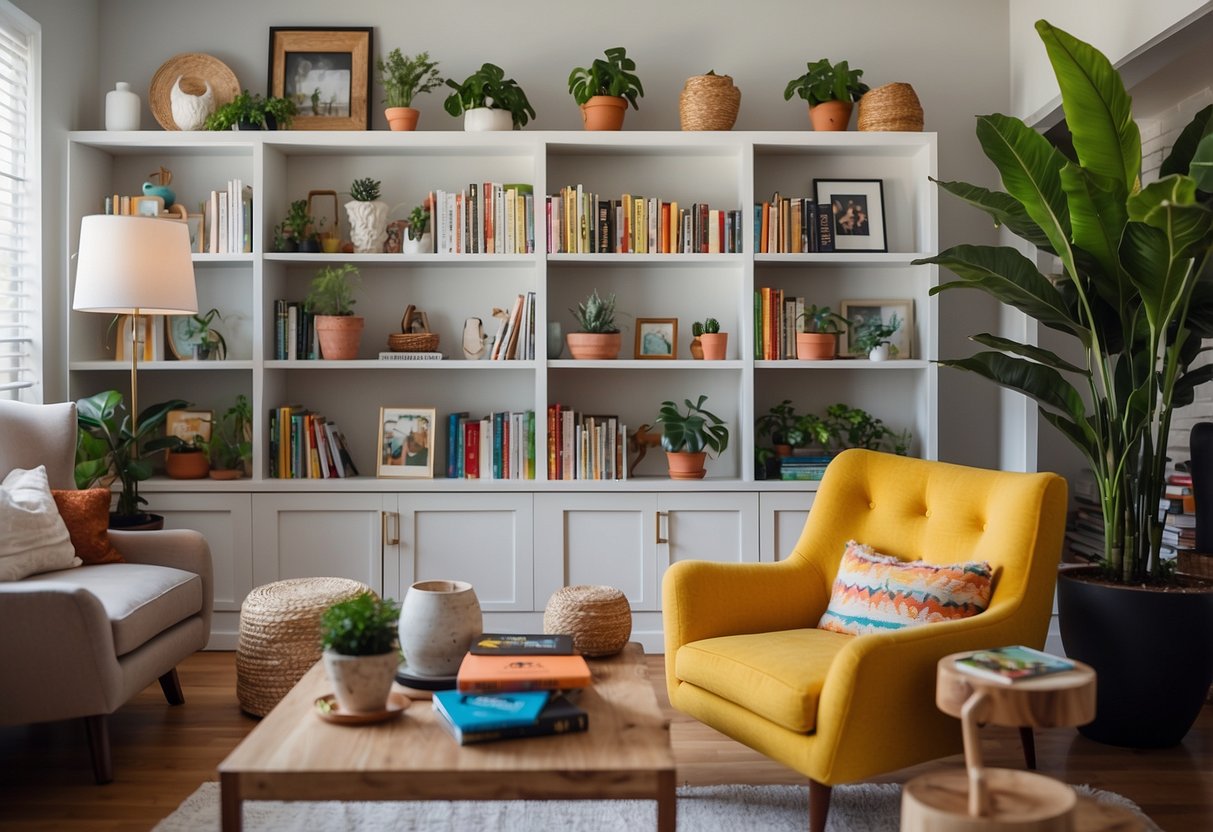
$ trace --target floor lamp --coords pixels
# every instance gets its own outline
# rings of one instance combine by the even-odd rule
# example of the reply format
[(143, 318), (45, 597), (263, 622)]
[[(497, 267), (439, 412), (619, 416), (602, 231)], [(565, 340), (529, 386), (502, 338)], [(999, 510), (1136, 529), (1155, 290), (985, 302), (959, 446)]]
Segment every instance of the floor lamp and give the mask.
[[(131, 341), (131, 404), (132, 432), (137, 435), (139, 418), (137, 380), (141, 318), (145, 315), (195, 314), (198, 308), (188, 228), (185, 223), (144, 217), (113, 215), (88, 215), (81, 220), (73, 310), (132, 316)], [(138, 457), (137, 439), (133, 446), (133, 456)]]

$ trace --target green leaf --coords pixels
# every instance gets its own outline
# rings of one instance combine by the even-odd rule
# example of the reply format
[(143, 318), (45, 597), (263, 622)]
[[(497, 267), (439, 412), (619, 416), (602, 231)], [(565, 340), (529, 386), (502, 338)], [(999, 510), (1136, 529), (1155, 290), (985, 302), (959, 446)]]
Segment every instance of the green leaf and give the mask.
[[(1181, 133), (1174, 143), (1168, 156), (1162, 163), (1159, 170), (1159, 177), (1163, 178), (1172, 174), (1190, 175), (1190, 167), (1202, 139), (1213, 132), (1213, 105), (1209, 105), (1197, 113)], [(1213, 187), (1201, 187), (1207, 191), (1213, 191)]]
[(1118, 254), (1120, 240), (1129, 218), (1123, 196), (1119, 193), (1113, 180), (1068, 162), (1061, 171), (1061, 182), (1067, 196), (1074, 244), (1093, 258), (1103, 274), (1091, 273), (1097, 284), (1097, 290), (1109, 302), (1118, 306), (1122, 304), (1125, 284)]
[(115, 390), (111, 390), (98, 393), (92, 396), (77, 400), (77, 420), (86, 427), (91, 428), (103, 429), (106, 423), (111, 421), (117, 408), (122, 401), (122, 394)]
[(1077, 423), (1085, 424), (1086, 411), (1083, 400), (1077, 389), (1058, 372), (1052, 368), (1035, 362), (1008, 356), (998, 352), (981, 352), (969, 358), (940, 361), (943, 365), (974, 372), (1000, 385), (1027, 395), (1045, 407), (1069, 417)]
[(1022, 356), (1061, 371), (1072, 372), (1088, 377), (1091, 375), (1090, 370), (1071, 363), (1063, 359), (1054, 352), (1035, 346), (1023, 344), (1009, 339), (987, 333), (982, 333), (977, 335), (971, 336), (971, 340), (991, 348)]
[(1194, 179), (1201, 190), (1207, 192), (1213, 192), (1213, 136), (1206, 135), (1200, 142), (1192, 158), (1188, 174)]
[(180, 399), (174, 399), (169, 401), (152, 405), (139, 414), (137, 436), (141, 438), (159, 427), (165, 420), (168, 411), (188, 407), (190, 403)]
[(1213, 379), (1213, 364), (1207, 364), (1182, 374), (1175, 382), (1172, 404), (1176, 407), (1182, 407), (1192, 404), (1194, 400), (1195, 388)]
[[(1186, 222), (1177, 222), (1189, 230), (1187, 235), (1177, 238), (1156, 226), (1132, 221), (1127, 226), (1121, 250), (1121, 258), (1132, 282), (1140, 294), (1142, 306), (1154, 331), (1165, 328), (1176, 315), (1182, 302), (1188, 294), (1193, 280), (1191, 259), (1185, 252), (1193, 243), (1191, 235), (1198, 230)], [(1203, 228), (1208, 232), (1208, 217)]]
[(1047, 237), (1033, 221), (1021, 203), (1008, 194), (963, 182), (931, 179), (940, 187), (975, 207), (984, 211), (994, 219), (996, 226), (1004, 226), (1013, 233), (1036, 246), (1053, 254), (1053, 249)]

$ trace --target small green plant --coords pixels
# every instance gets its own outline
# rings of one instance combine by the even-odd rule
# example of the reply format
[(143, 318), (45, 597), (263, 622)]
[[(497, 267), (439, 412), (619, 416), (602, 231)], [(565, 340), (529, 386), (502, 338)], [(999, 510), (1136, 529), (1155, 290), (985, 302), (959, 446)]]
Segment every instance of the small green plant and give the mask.
[(769, 408), (767, 413), (760, 416), (755, 420), (755, 427), (757, 435), (769, 437), (773, 444), (791, 444), (788, 439), (788, 434), (798, 419), (791, 401), (786, 399), (779, 403)]
[(674, 401), (663, 401), (656, 422), (663, 425), (662, 448), (669, 452), (682, 452), (697, 453), (709, 449), (719, 455), (728, 447), (729, 431), (722, 419), (702, 407), (708, 396), (700, 395), (697, 402), (693, 403), (688, 399), (683, 400), (687, 413), (682, 413)]
[(399, 603), (389, 598), (378, 599), (369, 591), (352, 599), (332, 605), (321, 616), (321, 634), (322, 648), (342, 655), (353, 656), (377, 656), (397, 649), (397, 627), (400, 611)]
[(697, 338), (704, 334), (718, 334), (720, 331), (720, 325), (717, 319), (709, 317), (702, 322), (697, 321), (692, 323), (692, 335)]
[(258, 94), (249, 94), (247, 88), (208, 117), (204, 125), (207, 130), (230, 130), (233, 126), (241, 124), (252, 124), (266, 129), (268, 120), (272, 118), (278, 128), (287, 129), (297, 112), (296, 104), (289, 99), (271, 97), (265, 100)]
[(523, 90), (514, 79), (505, 79), (502, 68), (490, 63), (486, 63), (461, 83), (448, 79), (445, 84), (454, 90), (444, 102), (444, 108), (451, 115), (457, 117), (469, 109), (480, 107), (509, 110), (515, 129), (525, 126), (529, 118), (534, 119), (536, 115)]
[(635, 62), (626, 56), (625, 47), (613, 47), (605, 50), (606, 60), (595, 59), (589, 68), (576, 67), (569, 76), (569, 90), (578, 104), (585, 104), (591, 97), (600, 95), (622, 97), (629, 101), (633, 109), (638, 110), (637, 98), (644, 96), (643, 86), (639, 78), (634, 74)]
[(200, 434), (196, 434), (192, 437), (187, 438), (174, 435), (160, 437), (150, 440), (143, 449), (148, 452), (166, 450), (176, 453), (206, 453), (209, 457), (211, 449), (211, 443)]
[(222, 316), (217, 308), (211, 308), (208, 312), (195, 314), (191, 316), (185, 327), (185, 335), (191, 341), (197, 341), (199, 353), (197, 357), (201, 359), (209, 358), (212, 352), (216, 353), (216, 358), (220, 360), (225, 359), (227, 352), (227, 345), (223, 335), (217, 330), (212, 328), (214, 320), (222, 320)]
[(353, 307), (356, 302), (354, 293), (360, 282), (358, 267), (348, 263), (337, 266), (325, 266), (318, 271), (311, 284), (305, 303), (307, 310), (318, 315), (333, 316), (347, 316), (353, 314)]
[(430, 213), (425, 208), (425, 206), (419, 205), (412, 210), (408, 217), (408, 223), (406, 232), (410, 240), (417, 240), (421, 238), (427, 229), (430, 218)]
[(601, 298), (596, 289), (583, 303), (579, 303), (577, 307), (568, 309), (576, 318), (582, 332), (596, 334), (619, 333), (615, 320), (616, 297), (613, 293), (606, 299)]
[(902, 322), (894, 312), (887, 323), (878, 318), (864, 322), (854, 328), (854, 349), (863, 354), (867, 354), (877, 346), (888, 343), (888, 339), (900, 328)]
[(415, 56), (409, 57), (404, 56), (398, 47), (389, 52), (386, 61), (381, 59), (377, 61), (380, 83), (384, 88), (386, 108), (411, 107), (413, 98), (417, 95), (428, 92), (444, 83), (437, 70), (438, 62), (430, 60), (428, 52), (423, 52)]
[(274, 248), (279, 251), (285, 250), (289, 241), (293, 241), (295, 244), (302, 243), (307, 237), (309, 230), (314, 223), (314, 218), (307, 213), (307, 200), (299, 199), (291, 202), (287, 215), (280, 224), (274, 230)]
[(854, 408), (842, 403), (829, 405), (822, 421), (828, 434), (829, 442), (821, 444), (828, 449), (861, 448), (873, 450), (891, 450), (900, 455), (906, 455), (913, 435), (907, 430), (897, 434), (880, 420), (861, 408)]
[(251, 429), (252, 421), (252, 410), (249, 400), (244, 394), (240, 394), (233, 405), (220, 416), (211, 445), (212, 454), (217, 468), (228, 470), (242, 466), (246, 468), (251, 465), (252, 459)]
[(862, 70), (850, 70), (847, 60), (842, 61), (833, 66), (827, 58), (806, 64), (808, 72), (789, 81), (784, 92), (784, 100), (790, 100), (794, 94), (807, 101), (812, 106), (833, 100), (848, 102), (857, 101), (871, 88), (859, 80), (863, 74)]
[(361, 202), (371, 202), (379, 199), (381, 194), (381, 182), (368, 177), (354, 180), (350, 188), (350, 195), (353, 200)]
[(851, 326), (852, 322), (838, 313), (834, 313), (828, 306), (819, 307), (811, 304), (797, 319), (805, 321), (805, 332), (820, 333), (839, 333), (841, 328)]

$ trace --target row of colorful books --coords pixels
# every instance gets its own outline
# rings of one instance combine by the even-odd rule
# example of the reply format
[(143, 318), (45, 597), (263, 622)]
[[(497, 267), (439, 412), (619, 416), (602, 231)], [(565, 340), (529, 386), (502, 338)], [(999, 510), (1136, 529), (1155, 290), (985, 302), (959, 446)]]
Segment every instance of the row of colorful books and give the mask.
[(754, 209), (755, 251), (759, 253), (792, 253), (831, 252), (835, 250), (833, 221), (830, 205), (817, 203), (815, 199), (802, 197), (781, 197), (777, 191), (770, 202), (756, 203)]
[(486, 182), (470, 184), (461, 192), (433, 191), (430, 195), (436, 254), (522, 254), (534, 252), (534, 197), (532, 184), (506, 184)]
[(818, 454), (796, 454), (779, 458), (780, 479), (788, 481), (821, 481), (829, 464), (833, 459), (832, 455)]
[(1160, 553), (1161, 557), (1178, 557), (1178, 550), (1196, 549), (1196, 530), (1195, 497), (1193, 491), (1191, 474), (1185, 471), (1181, 471), (1172, 466), (1168, 466), (1163, 494), (1160, 501), (1160, 512), (1164, 523)]
[(626, 480), (627, 476), (625, 453), (628, 428), (614, 415), (582, 415), (557, 403), (548, 407), (547, 415), (548, 435), (548, 480)]
[(268, 426), (269, 436), (269, 477), (281, 479), (310, 479), (358, 477), (358, 471), (349, 452), (344, 436), (335, 423), (298, 405), (289, 405), (269, 410)]
[(473, 418), (467, 411), (450, 413), (447, 418), (447, 477), (455, 479), (535, 479), (535, 411), (528, 410), (519, 412), (495, 412), (480, 418)]
[(754, 291), (754, 359), (759, 360), (796, 359), (796, 334), (807, 331), (803, 316), (806, 303), (803, 296), (794, 297), (785, 295), (785, 289), (763, 287)]
[(274, 304), (274, 316), (275, 324), (273, 357), (277, 360), (314, 360), (320, 357), (315, 332), (315, 315), (307, 310), (304, 302), (275, 299)]
[(734, 253), (742, 251), (742, 211), (714, 209), (707, 203), (694, 203), (688, 206), (654, 197), (624, 194), (618, 199), (605, 199), (579, 185), (562, 187), (557, 194), (546, 197), (547, 253), (651, 253), (655, 254), (708, 253)]
[(535, 356), (534, 325), (535, 313), (535, 292), (526, 292), (518, 295), (509, 309), (494, 309), (494, 316), (499, 318), (499, 325), (490, 356), (490, 360), (533, 360)]

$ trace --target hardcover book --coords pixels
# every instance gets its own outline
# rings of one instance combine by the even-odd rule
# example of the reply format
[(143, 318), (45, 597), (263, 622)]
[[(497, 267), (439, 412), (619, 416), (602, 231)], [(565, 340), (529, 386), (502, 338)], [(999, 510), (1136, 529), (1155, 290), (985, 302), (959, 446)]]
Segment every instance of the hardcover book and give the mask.
[(574, 655), (572, 636), (563, 634), (508, 634), (484, 633), (475, 638), (470, 647), (470, 652), (475, 655)]
[(1075, 665), (1070, 661), (1024, 646), (1007, 646), (978, 652), (955, 661), (956, 668), (965, 673), (991, 681), (1007, 684), (1074, 669)]
[(486, 731), (530, 725), (536, 721), (551, 695), (548, 691), (525, 691), (494, 694), (468, 694), (450, 690), (441, 690), (433, 692), (433, 706), (435, 711), (442, 715), (454, 726), (464, 731)]
[(497, 740), (582, 732), (588, 730), (588, 714), (563, 695), (554, 695), (543, 709), (536, 720), (529, 724), (503, 728), (465, 730), (454, 724), (443, 711), (439, 710), (437, 695), (434, 701), (439, 724), (450, 733), (460, 745), (465, 745)]
[(540, 655), (526, 656), (504, 655), (476, 655), (469, 653), (464, 658), (457, 675), (457, 689), (463, 693), (493, 693), (500, 692), (584, 688), (590, 684), (591, 674), (584, 658), (579, 655)]

